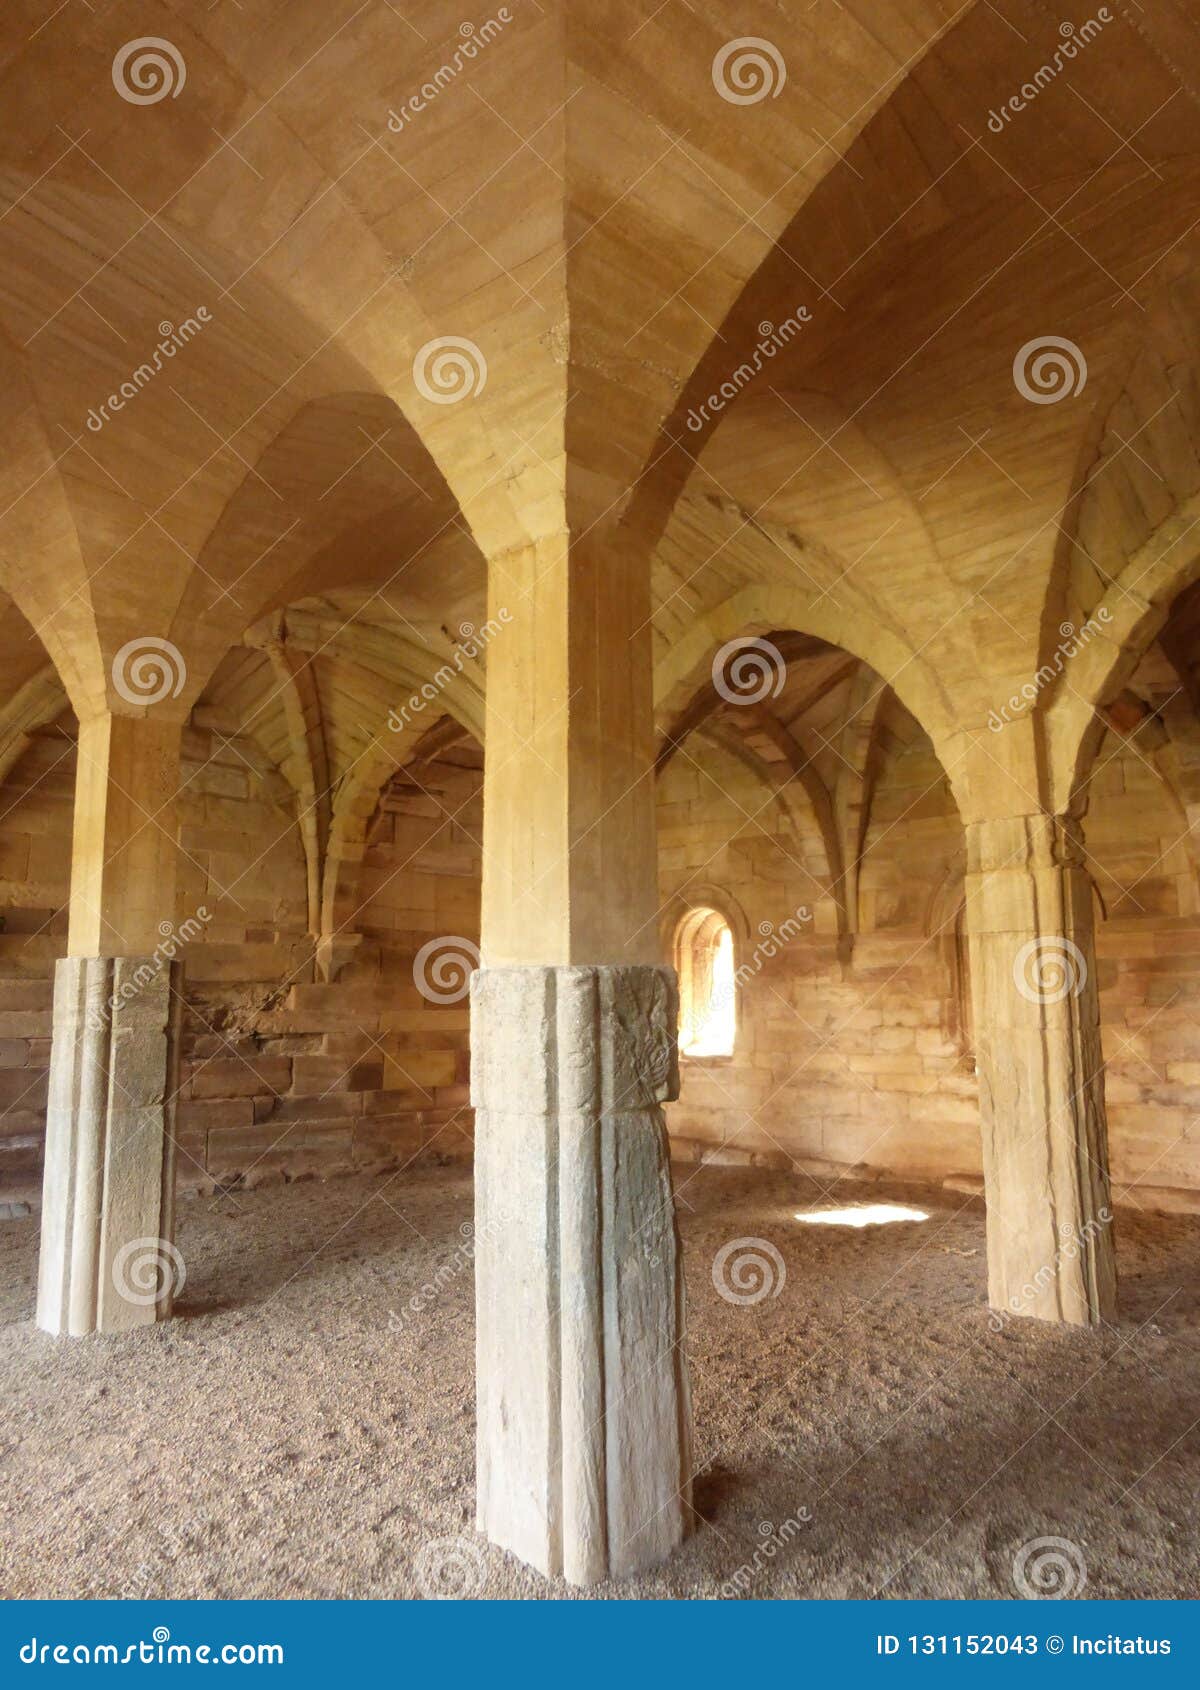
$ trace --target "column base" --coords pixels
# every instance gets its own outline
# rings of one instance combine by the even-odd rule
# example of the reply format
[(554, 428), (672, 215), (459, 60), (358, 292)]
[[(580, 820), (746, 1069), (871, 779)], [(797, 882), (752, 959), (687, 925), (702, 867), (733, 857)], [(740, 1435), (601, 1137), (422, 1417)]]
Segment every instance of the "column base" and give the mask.
[(672, 1554), (691, 1527), (690, 1401), (684, 1339), (684, 1294), (662, 1103), (678, 1095), (676, 986), (673, 971), (647, 966), (566, 967), (482, 968), (472, 979), (472, 1097), (476, 1109), (477, 1517), (480, 1531), (543, 1573), (580, 1585), (630, 1575)]
[(183, 1267), (173, 1243), (175, 1122), (182, 965), (150, 956), (127, 958), (64, 958), (56, 968), (36, 1324), (56, 1336), (121, 1331), (169, 1317)]

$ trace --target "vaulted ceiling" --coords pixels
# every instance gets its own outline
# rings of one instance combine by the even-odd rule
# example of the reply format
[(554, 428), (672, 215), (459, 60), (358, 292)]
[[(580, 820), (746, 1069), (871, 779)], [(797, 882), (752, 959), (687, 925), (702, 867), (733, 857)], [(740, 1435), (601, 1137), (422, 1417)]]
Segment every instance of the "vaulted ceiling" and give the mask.
[[(1044, 0), (780, 0), (776, 3), (518, 0), (470, 19), (436, 0), (407, 15), (383, 0), (250, 0), (208, 7), (181, 0), (9, 0), (0, 24), (0, 531), (0, 653), (10, 739), (68, 697), (78, 712), (114, 705), (112, 660), (132, 638), (171, 640), (187, 657), (179, 707), (248, 712), (287, 761), (285, 686), (262, 639), (281, 639), (329, 707), (332, 763), (355, 763), (389, 688), (445, 659), (459, 627), (483, 622), (489, 555), (566, 526), (601, 547), (619, 522), (652, 553), (658, 686), (668, 730), (678, 691), (732, 633), (801, 630), (868, 663), (931, 733), (953, 780), (993, 752), (983, 725), (994, 702), (1036, 669), (1059, 632), (1117, 594), (1129, 650), (1095, 659), (1083, 710), (1117, 695), (1200, 556), (1188, 527), (1200, 484), (1195, 244), (1200, 223), (1200, 36), (1186, 0), (1117, 0), (1068, 26)], [(1030, 391), (1032, 346), (1070, 342), (1061, 399)], [(1039, 780), (1040, 759), (1011, 736), (1000, 778)], [(1069, 765), (1087, 726), (1063, 691), (1059, 736)]]

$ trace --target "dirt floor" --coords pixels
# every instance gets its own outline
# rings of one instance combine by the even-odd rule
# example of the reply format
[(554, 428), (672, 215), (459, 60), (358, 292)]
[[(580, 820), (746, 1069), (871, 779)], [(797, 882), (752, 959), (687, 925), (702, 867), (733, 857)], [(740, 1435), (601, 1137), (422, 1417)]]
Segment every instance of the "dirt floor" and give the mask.
[[(1200, 1591), (1200, 1273), (1200, 1222), (1120, 1214), (1122, 1312), (1118, 1326), (1097, 1335), (1015, 1320), (995, 1330), (984, 1304), (984, 1215), (980, 1201), (902, 1186), (839, 1186), (829, 1199), (810, 1181), (771, 1173), (681, 1169), (697, 1452), (698, 1532), (673, 1562), (633, 1584), (591, 1592), (600, 1596), (998, 1597), (1043, 1587), (1098, 1597), (1195, 1597)], [(395, 1597), (456, 1592), (491, 1597), (570, 1596), (474, 1536), (470, 1177), (457, 1169), (269, 1189), (183, 1204), (178, 1236), (188, 1272), (177, 1320), (129, 1336), (56, 1341), (33, 1328), (37, 1218), (0, 1224), (0, 1589), (6, 1597)], [(717, 1294), (712, 1264), (725, 1243), (764, 1238), (780, 1252), (786, 1276), (767, 1258), (774, 1293), (740, 1306)], [(798, 1223), (796, 1211), (884, 1201), (920, 1206), (929, 1218), (853, 1228)]]

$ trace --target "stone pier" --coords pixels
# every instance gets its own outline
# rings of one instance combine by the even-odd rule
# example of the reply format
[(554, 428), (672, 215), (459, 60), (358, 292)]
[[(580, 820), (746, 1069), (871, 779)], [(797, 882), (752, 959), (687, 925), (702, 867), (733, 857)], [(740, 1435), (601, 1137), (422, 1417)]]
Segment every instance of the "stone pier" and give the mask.
[(969, 825), (966, 911), (971, 963), (987, 1208), (989, 1301), (996, 1312), (1090, 1326), (1115, 1318), (1116, 1280), (1109, 1187), (1107, 1134), (1094, 946), (1091, 880), (1085, 869), (1075, 826), (1065, 818), (1033, 815)]
[(681, 1277), (662, 1104), (677, 1095), (678, 989), (658, 950), (648, 556), (613, 536), (584, 542), (565, 532), (489, 560), (489, 607), (502, 632), (489, 648), (484, 812), (482, 958), (472, 992), (472, 1081), (476, 1120), (479, 1526), (490, 1538), (544, 1572), (584, 1585), (656, 1564), (681, 1542), (690, 1522), (690, 1422)]
[(180, 1012), (180, 965), (149, 958), (63, 958), (57, 965), (54, 1004), (54, 1037), (50, 1075), (37, 1322), (47, 1332), (76, 1336), (94, 1332), (117, 1332), (169, 1316), (183, 1270), (173, 1239), (175, 1154), (173, 1133)]
[(172, 718), (103, 714), (81, 720), (72, 851), (69, 952), (56, 969), (48, 1108), (37, 1320), (46, 1332), (73, 1335), (119, 1331), (169, 1316), (185, 1271), (173, 1242), (175, 1130), (183, 969), (161, 937), (174, 928), (177, 861), (176, 822), (181, 727)]
[(478, 1525), (489, 1537), (541, 1571), (583, 1586), (663, 1559), (682, 1541), (690, 1521), (689, 1404), (683, 1341), (683, 1292), (662, 1103), (677, 1096), (675, 984), (668, 969), (633, 967), (490, 968), (475, 975), (472, 995), (473, 1097), (476, 1107)]

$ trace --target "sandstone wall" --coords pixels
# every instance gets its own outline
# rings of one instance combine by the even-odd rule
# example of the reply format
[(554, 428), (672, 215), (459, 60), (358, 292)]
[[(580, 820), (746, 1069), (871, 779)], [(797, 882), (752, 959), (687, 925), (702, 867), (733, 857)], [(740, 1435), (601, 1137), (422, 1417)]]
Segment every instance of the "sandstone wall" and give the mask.
[[(467, 1009), (450, 972), (442, 1003), (421, 992), (413, 973), (422, 946), (439, 937), (478, 942), (480, 819), (478, 756), (459, 751), (384, 793), (361, 864), (359, 943), (336, 983), (317, 980), (307, 922), (304, 861), (289, 790), (252, 741), (188, 732), (179, 903), (167, 921), (180, 933), (206, 913), (199, 936), (184, 945), (188, 1008), (180, 1129), (180, 1182), (198, 1188), (471, 1154)], [(801, 1161), (817, 1170), (861, 1166), (932, 1179), (980, 1169), (977, 1108), (961, 921), (962, 848), (957, 813), (927, 742), (919, 733), (890, 742), (873, 796), (855, 934), (840, 931), (821, 834), (801, 793), (779, 801), (732, 751), (693, 740), (660, 781), (660, 870), (665, 948), (687, 900), (714, 903), (733, 922), (742, 976), (736, 1048), (730, 1058), (683, 1058), (684, 1091), (668, 1118), (680, 1155)], [(1147, 1187), (1200, 1188), (1200, 897), (1180, 802), (1140, 752), (1108, 739), (1099, 757), (1085, 833), (1102, 908), (1098, 944), (1113, 1172), (1124, 1201)], [(33, 1190), (41, 1167), (53, 960), (64, 951), (75, 750), (68, 731), (36, 737), (0, 792), (0, 1179)]]
[[(786, 819), (777, 803), (764, 804), (762, 783), (727, 752), (694, 744), (666, 770), (661, 794), (660, 883), (669, 934), (683, 894), (724, 908), (743, 929), (738, 960), (751, 959), (755, 976), (739, 993), (739, 1027), (733, 1058), (683, 1058), (684, 1094), (672, 1113), (671, 1128), (685, 1155), (802, 1161), (818, 1171), (851, 1165), (935, 1178), (980, 1171), (977, 1093), (970, 1039), (971, 1005), (961, 918), (963, 860), (956, 809), (924, 736), (891, 747), (875, 789), (859, 896), (859, 932), (840, 945), (818, 828), (802, 801)], [(1109, 737), (1098, 758), (1084, 834), (1098, 898), (1097, 947), (1113, 1179), (1121, 1201), (1135, 1203), (1154, 1188), (1200, 1189), (1200, 923), (1196, 865), (1181, 804), (1144, 754)], [(815, 918), (787, 944), (776, 938), (783, 920), (804, 904)]]
[[(737, 956), (756, 970), (738, 994), (739, 1025), (733, 1058), (683, 1058), (683, 1095), (672, 1113), (671, 1128), (692, 1154), (719, 1144), (725, 1157), (797, 1158), (810, 1165), (884, 1167), (921, 1177), (979, 1167), (976, 1086), (964, 1034), (957, 954), (962, 832), (927, 745), (898, 759), (877, 795), (860, 900), (863, 931), (840, 941), (825, 857), (811, 812), (801, 800), (787, 817), (776, 802), (764, 808), (762, 783), (730, 756), (706, 748), (670, 765), (663, 779), (659, 883), (671, 918), (681, 895), (730, 903), (743, 927)], [(779, 940), (784, 922), (806, 907), (813, 915), (794, 938)]]
[[(187, 1008), (178, 1129), (180, 1185), (185, 1189), (401, 1164), (415, 1157), (469, 1157), (466, 1002), (431, 1003), (414, 983), (413, 960), (426, 940), (449, 933), (478, 940), (478, 769), (440, 765), (425, 774), (426, 791), (398, 789), (385, 795), (361, 867), (362, 941), (336, 983), (318, 982), (307, 922), (305, 865), (290, 792), (251, 741), (188, 732), (180, 835), (183, 856), (177, 909), (163, 914), (164, 945), (177, 934), (186, 973)], [(37, 738), (0, 793), (5, 818), (0, 943), (0, 1177), (22, 1190), (34, 1188), (41, 1164), (54, 959), (64, 953), (75, 754), (70, 738), (58, 733)]]
[(1146, 757), (1133, 748), (1119, 750), (1110, 735), (1101, 748), (1084, 835), (1105, 914), (1096, 930), (1112, 1171), (1118, 1194), (1134, 1201), (1144, 1187), (1200, 1187), (1200, 912), (1197, 907), (1197, 868), (1182, 808)]

